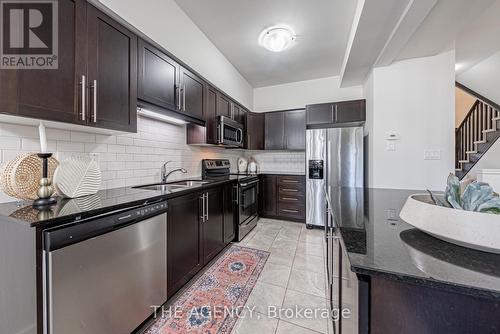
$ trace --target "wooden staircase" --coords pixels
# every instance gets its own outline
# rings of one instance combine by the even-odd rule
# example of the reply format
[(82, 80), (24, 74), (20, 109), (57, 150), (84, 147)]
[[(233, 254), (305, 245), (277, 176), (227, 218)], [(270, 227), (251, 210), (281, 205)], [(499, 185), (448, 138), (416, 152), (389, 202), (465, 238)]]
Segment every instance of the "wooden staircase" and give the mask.
[(456, 144), (455, 148), (456, 154), (456, 174), (459, 179), (464, 178), (467, 174), (496, 141), (500, 136), (500, 106), (457, 82), (457, 87), (478, 98), (460, 125), (456, 130)]

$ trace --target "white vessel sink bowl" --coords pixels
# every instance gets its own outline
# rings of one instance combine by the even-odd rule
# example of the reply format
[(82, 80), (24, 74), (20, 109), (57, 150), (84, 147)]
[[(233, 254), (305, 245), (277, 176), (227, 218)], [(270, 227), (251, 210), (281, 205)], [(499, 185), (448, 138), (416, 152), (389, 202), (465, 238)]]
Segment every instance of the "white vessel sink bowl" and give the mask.
[(400, 214), (401, 219), (413, 226), (437, 238), (462, 246), (483, 251), (500, 254), (500, 215), (460, 210), (438, 206), (434, 204), (428, 194), (416, 194), (410, 196), (406, 202)]

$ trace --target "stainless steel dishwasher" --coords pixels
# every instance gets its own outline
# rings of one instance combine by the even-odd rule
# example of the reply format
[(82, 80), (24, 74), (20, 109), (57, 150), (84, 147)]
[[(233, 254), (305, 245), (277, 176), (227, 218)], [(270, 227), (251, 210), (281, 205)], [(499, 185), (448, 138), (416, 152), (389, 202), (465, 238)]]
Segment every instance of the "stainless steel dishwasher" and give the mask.
[(81, 221), (77, 221), (69, 225), (46, 231), (43, 236), (44, 288), (43, 298), (44, 308), (44, 334), (103, 334), (119, 334), (130, 333), (153, 313), (152, 305), (162, 305), (167, 299), (167, 247), (166, 242), (167, 202), (160, 202)]

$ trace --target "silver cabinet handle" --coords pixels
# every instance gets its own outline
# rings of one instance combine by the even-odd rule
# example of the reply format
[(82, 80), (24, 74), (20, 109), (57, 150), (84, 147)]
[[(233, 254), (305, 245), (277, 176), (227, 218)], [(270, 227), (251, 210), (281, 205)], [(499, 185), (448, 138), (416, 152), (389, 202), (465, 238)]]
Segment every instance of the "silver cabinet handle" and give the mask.
[(286, 200), (297, 201), (300, 199), (288, 197), (282, 197), (282, 200)]
[(238, 189), (238, 185), (233, 185), (233, 202), (237, 204), (238, 206), (239, 204), (239, 199), (238, 201), (239, 196)]
[(185, 89), (185, 85), (184, 83), (182, 90), (182, 101), (183, 99), (182, 103), (183, 107), (182, 108), (183, 111), (186, 111), (186, 96)]
[(334, 112), (334, 108), (337, 107), (333, 104), (331, 104), (330, 107), (331, 118), (333, 122), (335, 119)]
[(96, 123), (97, 123), (97, 80), (93, 80), (93, 122)]
[(206, 210), (205, 208), (205, 222), (209, 220), (208, 209), (208, 197), (209, 199), (208, 195), (209, 196), (207, 192), (205, 195)]
[(285, 192), (298, 192), (298, 190), (296, 189), (282, 188), (281, 190)]
[(300, 211), (287, 209), (283, 209), (280, 211), (293, 213), (297, 213)]
[(285, 183), (297, 183), (300, 182), (296, 180), (284, 179), (280, 182)]
[(335, 105), (335, 116), (334, 118), (336, 123), (338, 120), (338, 108), (336, 103)]
[(81, 120), (84, 121), (86, 120), (86, 76), (82, 74), (80, 83), (81, 87)]
[(199, 197), (199, 199), (201, 202), (202, 206), (201, 210), (202, 210), (200, 218), (202, 223), (203, 221), (204, 223), (204, 195), (203, 195)]
[(181, 108), (181, 88), (180, 86), (176, 86), (177, 92), (177, 105), (176, 105), (178, 110), (182, 109)]

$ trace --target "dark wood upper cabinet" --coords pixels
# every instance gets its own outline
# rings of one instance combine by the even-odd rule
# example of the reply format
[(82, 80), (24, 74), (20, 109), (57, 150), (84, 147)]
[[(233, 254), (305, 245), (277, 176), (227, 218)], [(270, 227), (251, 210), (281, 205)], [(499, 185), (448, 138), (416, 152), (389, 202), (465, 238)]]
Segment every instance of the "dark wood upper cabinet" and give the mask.
[(353, 101), (339, 102), (335, 104), (335, 108), (334, 119), (336, 123), (356, 122), (361, 121), (366, 121), (366, 100), (355, 100)]
[(245, 112), (245, 125), (246, 133), (245, 148), (252, 150), (264, 150), (265, 132), (265, 113), (261, 113)]
[(216, 122), (217, 112), (217, 106), (218, 102), (217, 95), (218, 93), (216, 89), (211, 86), (207, 85), (206, 87), (205, 100), (205, 107), (206, 129), (206, 142), (209, 144), (217, 144), (217, 126)]
[(306, 120), (306, 113), (303, 109), (301, 110), (291, 110), (285, 112), (285, 149), (290, 150), (305, 150), (305, 142)]
[(0, 113), (78, 124), (85, 124), (86, 111), (82, 111), (82, 87), (80, 83), (82, 78), (87, 76), (86, 67), (86, 11), (87, 3), (82, 0), (67, 0), (58, 2), (58, 69), (36, 70), (29, 69), (12, 70), (0, 69)]
[(335, 107), (334, 103), (325, 103), (321, 104), (308, 105), (306, 108), (307, 120), (307, 125), (311, 125), (328, 124), (334, 122), (334, 107)]
[(244, 114), (243, 107), (232, 101), (231, 103), (232, 113), (232, 118), (237, 122), (241, 124), (243, 124), (244, 120)]
[(217, 94), (217, 110), (216, 112), (217, 116), (222, 116), (231, 117), (231, 109), (232, 103), (230, 99), (227, 96), (222, 93), (218, 91)]
[(209, 188), (205, 193), (206, 199), (206, 220), (202, 223), (203, 227), (203, 256), (205, 264), (214, 258), (225, 246), (224, 239), (224, 208), (223, 204), (224, 194), (224, 187)]
[(205, 83), (203, 79), (181, 66), (180, 77), (181, 101), (180, 100), (181, 111), (201, 119), (205, 119), (204, 110), (204, 105)]
[(345, 101), (333, 103), (315, 104), (306, 106), (307, 120), (307, 125), (312, 126), (333, 124), (340, 123), (347, 123), (364, 122), (366, 119), (366, 100), (354, 100), (350, 101)]
[(285, 114), (282, 112), (271, 112), (265, 114), (265, 150), (285, 150), (285, 123), (284, 125)]
[(139, 40), (138, 82), (138, 96), (141, 100), (169, 109), (174, 110), (178, 109), (179, 98), (177, 90), (178, 86), (180, 68), (178, 63), (169, 57), (158, 49), (142, 40)]
[(89, 102), (90, 120), (91, 124), (99, 127), (125, 131), (136, 131), (137, 113), (137, 36), (94, 7), (89, 5), (87, 13), (88, 31), (88, 69), (90, 93)]

